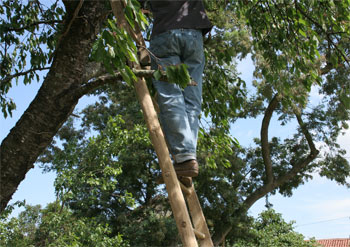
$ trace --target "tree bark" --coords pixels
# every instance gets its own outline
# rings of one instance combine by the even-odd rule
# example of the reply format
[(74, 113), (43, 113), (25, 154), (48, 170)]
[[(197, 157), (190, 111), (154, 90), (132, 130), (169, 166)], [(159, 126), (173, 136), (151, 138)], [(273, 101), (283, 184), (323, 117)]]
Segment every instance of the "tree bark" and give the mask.
[(104, 1), (86, 1), (82, 2), (70, 1), (65, 2), (67, 12), (65, 20), (66, 25), (57, 47), (51, 68), (40, 89), (35, 98), (15, 126), (1, 143), (0, 154), (0, 213), (4, 210), (21, 181), (24, 179), (27, 172), (34, 167), (34, 163), (42, 152), (51, 142), (56, 133), (72, 112), (78, 101), (86, 90), (82, 90), (83, 80), (83, 75), (85, 72), (85, 66), (88, 62), (88, 57), (97, 34), (100, 31), (101, 25), (107, 16)]

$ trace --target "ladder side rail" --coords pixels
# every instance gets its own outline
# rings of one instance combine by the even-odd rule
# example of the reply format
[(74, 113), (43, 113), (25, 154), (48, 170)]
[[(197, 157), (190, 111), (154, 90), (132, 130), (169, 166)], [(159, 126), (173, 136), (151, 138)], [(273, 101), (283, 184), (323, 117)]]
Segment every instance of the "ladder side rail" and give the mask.
[(201, 247), (213, 247), (214, 245), (212, 241), (210, 233), (207, 225), (206, 220), (199, 201), (198, 197), (194, 188), (194, 184), (193, 186), (192, 184), (191, 193), (187, 194), (186, 195), (187, 202), (195, 231), (196, 230), (204, 234), (206, 236), (203, 238), (199, 238), (198, 241)]
[[(139, 78), (137, 82), (135, 82), (135, 88), (143, 113), (146, 123), (150, 133), (151, 141), (155, 149), (166, 186), (170, 203), (183, 246), (190, 247), (196, 247), (198, 246), (190, 218), (182, 192), (174, 169), (161, 127), (148, 89), (144, 78)], [(142, 32), (135, 33), (125, 19), (123, 11), (124, 7), (120, 0), (112, 0), (110, 1), (114, 15), (117, 17), (118, 25), (128, 31), (135, 41), (140, 46), (146, 46), (141, 33)], [(135, 68), (140, 69), (140, 65), (136, 65)]]

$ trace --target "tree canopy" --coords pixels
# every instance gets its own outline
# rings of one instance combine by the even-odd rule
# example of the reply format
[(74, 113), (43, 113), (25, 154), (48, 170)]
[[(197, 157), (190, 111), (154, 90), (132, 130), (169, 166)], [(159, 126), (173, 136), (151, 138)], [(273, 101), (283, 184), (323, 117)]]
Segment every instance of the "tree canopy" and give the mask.
[[(199, 137), (198, 158), (202, 168), (195, 184), (216, 245), (226, 240), (233, 245), (250, 220), (246, 212), (256, 201), (269, 193), (291, 196), (294, 189), (306, 182), (316, 173), (349, 187), (350, 166), (345, 157), (346, 152), (336, 142), (338, 136), (348, 128), (350, 101), (349, 67), (350, 1), (314, 1), (306, 0), (260, 1), (205, 1), (208, 14), (215, 28), (205, 40), (206, 68), (204, 73), (202, 126)], [(159, 172), (157, 158), (152, 148), (132, 86), (133, 81), (140, 72), (128, 67), (127, 60), (137, 62), (137, 48), (126, 32), (117, 26), (107, 1), (73, 1), (53, 2), (4, 0), (0, 8), (1, 61), (0, 102), (4, 117), (8, 117), (15, 108), (15, 103), (5, 95), (17, 80), (27, 84), (40, 79), (39, 71), (48, 71), (36, 97), (18, 122), (1, 144), (1, 211), (3, 211), (28, 170), (38, 161), (47, 169), (57, 172), (55, 186), (61, 208), (84, 222), (90, 218), (117, 242), (119, 236), (132, 245), (157, 245), (174, 245), (178, 240), (173, 222), (168, 218), (170, 211), (164, 198), (165, 190), (154, 181)], [(262, 119), (260, 126), (261, 135), (248, 147), (243, 147), (229, 129), (238, 119)], [(138, 23), (144, 30), (145, 40), (149, 35), (148, 23), (152, 17), (142, 15), (137, 0), (126, 0), (125, 15), (130, 24)], [(250, 54), (255, 67), (253, 83), (243, 81), (236, 69), (237, 62)], [(284, 138), (269, 135), (271, 119), (282, 125), (296, 124), (295, 132)], [(78, 99), (87, 94), (99, 95), (99, 100), (77, 113), (72, 114)], [(310, 101), (311, 87), (323, 97), (316, 103)], [(146, 76), (152, 77), (153, 71)]]

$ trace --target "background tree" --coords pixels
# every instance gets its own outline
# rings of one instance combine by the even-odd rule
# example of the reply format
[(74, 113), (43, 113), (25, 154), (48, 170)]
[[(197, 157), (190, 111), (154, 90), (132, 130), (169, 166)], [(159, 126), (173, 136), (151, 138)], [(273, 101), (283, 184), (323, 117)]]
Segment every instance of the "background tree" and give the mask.
[(48, 205), (45, 209), (41, 209), (40, 205), (35, 206), (25, 205), (25, 211), (21, 212), (17, 218), (12, 218), (9, 220), (3, 215), (0, 224), (1, 235), (0, 240), (0, 245), (9, 247), (26, 246), (55, 246), (59, 247), (70, 246), (78, 246), (121, 247), (125, 247), (129, 246), (127, 242), (123, 241), (120, 235), (111, 236), (111, 228), (105, 224), (98, 224), (93, 218), (75, 217), (69, 209), (60, 206), (57, 201)]
[[(198, 159), (202, 165), (200, 174), (195, 182), (206, 217), (209, 221), (215, 244), (225, 241), (232, 244), (240, 237), (239, 226), (249, 224), (248, 209), (259, 199), (269, 193), (280, 193), (287, 196), (292, 196), (292, 190), (312, 177), (315, 172), (348, 186), (349, 165), (344, 157), (345, 151), (336, 143), (336, 139), (347, 126), (349, 118), (349, 19), (349, 3), (345, 1), (285, 1), (276, 3), (269, 1), (206, 1), (208, 13), (215, 26), (215, 33), (205, 42), (207, 61), (204, 88), (203, 123), (198, 150)], [(16, 126), (2, 143), (1, 150), (2, 181), (1, 204), (4, 208), (14, 190), (38, 156), (51, 141), (53, 136), (70, 114), (79, 97), (89, 92), (101, 96), (100, 100), (80, 113), (81, 123), (68, 120), (58, 134), (60, 145), (53, 143), (40, 158), (43, 163), (51, 163), (45, 168), (57, 171), (56, 191), (63, 206), (69, 208), (76, 217), (87, 216), (102, 224), (110, 223), (113, 235), (122, 234), (132, 244), (145, 245), (150, 244), (171, 245), (178, 241), (168, 218), (169, 211), (164, 201), (164, 188), (156, 184), (154, 179), (158, 174), (155, 156), (148, 139), (135, 98), (127, 84), (118, 81), (130, 82), (135, 75), (125, 64), (126, 58), (135, 59), (136, 48), (124, 32), (116, 28), (113, 21), (108, 20), (108, 6), (102, 2), (65, 2), (64, 26), (53, 39), (56, 43), (51, 69), (38, 95)], [(230, 128), (238, 119), (262, 117), (261, 135), (250, 148), (240, 147), (230, 132)], [(256, 67), (254, 87), (249, 92), (235, 70), (235, 58), (244, 58), (250, 52)], [(269, 128), (273, 113), (281, 124), (296, 123), (297, 127), (294, 135), (283, 140), (277, 137), (269, 138)], [(130, 21), (143, 19), (134, 7), (135, 1), (127, 1), (128, 5), (126, 13)], [(312, 85), (324, 96), (322, 102), (314, 104), (308, 100)], [(22, 13), (24, 9), (42, 5), (12, 5), (6, 2), (3, 9)], [(101, 63), (110, 74), (98, 69)], [(2, 80), (3, 85), (11, 86), (10, 81)], [(21, 152), (20, 160), (13, 159)], [(157, 231), (154, 226), (165, 226)], [(316, 149), (315, 142), (323, 144)], [(158, 232), (154, 236), (145, 233)], [(10, 29), (4, 33), (17, 32)], [(92, 64), (97, 69), (90, 70)], [(11, 19), (6, 23), (11, 26)]]
[(245, 235), (240, 239), (233, 245), (228, 245), (234, 247), (243, 247), (250, 246), (248, 247), (271, 246), (279, 246), (312, 247), (319, 246), (315, 240), (305, 241), (303, 236), (301, 234), (294, 232), (293, 227), (293, 222), (289, 223), (285, 222), (282, 218), (280, 214), (276, 213), (272, 208), (261, 213), (258, 217), (253, 223), (249, 233)]
[[(3, 1), (0, 8), (1, 18), (1, 39), (6, 42), (2, 43), (1, 54), (1, 100), (2, 108), (5, 113), (13, 108), (12, 102), (6, 99), (6, 94), (12, 83), (12, 79), (22, 75), (26, 78), (25, 83), (29, 83), (38, 71), (49, 65), (50, 69), (45, 78), (42, 86), (37, 95), (16, 125), (2, 142), (1, 147), (1, 180), (0, 184), (1, 192), (0, 205), (1, 212), (10, 200), (18, 185), (24, 178), (27, 171), (32, 168), (37, 158), (50, 142), (61, 126), (72, 112), (80, 97), (86, 93), (84, 88), (91, 77), (88, 72), (89, 57), (92, 46), (108, 13), (104, 2), (63, 1), (65, 10), (56, 3), (47, 7), (38, 1), (23, 3), (19, 1)], [(53, 30), (47, 23), (63, 22), (63, 25), (54, 25), (58, 30)], [(29, 70), (24, 67), (27, 61), (25, 53), (30, 61)], [(46, 49), (40, 49), (41, 43)], [(19, 67), (15, 66), (19, 60)], [(29, 55), (26, 51), (32, 51)]]

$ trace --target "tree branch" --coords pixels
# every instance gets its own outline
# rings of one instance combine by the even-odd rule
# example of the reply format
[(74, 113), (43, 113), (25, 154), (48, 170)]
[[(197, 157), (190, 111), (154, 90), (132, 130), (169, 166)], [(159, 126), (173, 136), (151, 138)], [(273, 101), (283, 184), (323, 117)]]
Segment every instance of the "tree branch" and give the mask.
[[(108, 74), (104, 74), (92, 80), (81, 87), (80, 92), (81, 95), (84, 95), (88, 93), (97, 88), (107, 84), (115, 83), (116, 81), (120, 81), (123, 79), (120, 72), (115, 72), (115, 74), (114, 75)], [(152, 78), (156, 70), (138, 69), (132, 69), (132, 71), (135, 75), (136, 77), (151, 78)], [(159, 72), (163, 75), (158, 79), (161, 81), (168, 82), (168, 79), (164, 70)], [(187, 85), (189, 86), (195, 86), (198, 84), (194, 81), (193, 81)]]
[(43, 24), (47, 24), (51, 25), (52, 24), (63, 23), (63, 21), (61, 20), (44, 20), (42, 21), (34, 22), (22, 27), (17, 28), (13, 28), (5, 27), (5, 32), (8, 31), (13, 32), (18, 32), (29, 29), (32, 27), (34, 27)]
[(270, 154), (270, 150), (268, 140), (268, 129), (271, 118), (274, 111), (277, 107), (279, 102), (279, 94), (276, 94), (270, 102), (265, 112), (265, 115), (263, 119), (261, 130), (261, 139), (262, 155), (265, 167), (266, 179), (265, 184), (254, 192), (249, 196), (244, 201), (240, 210), (245, 211), (249, 209), (256, 201), (266, 195), (267, 193), (272, 191), (276, 186), (275, 179), (273, 175), (272, 164)]
[(273, 183), (274, 179), (272, 169), (272, 165), (268, 140), (268, 129), (271, 118), (274, 111), (278, 105), (279, 101), (278, 98), (278, 94), (276, 94), (270, 102), (265, 112), (265, 114), (262, 122), (261, 133), (260, 132), (261, 137), (262, 155), (265, 166), (266, 180), (266, 185), (269, 186)]
[(294, 1), (295, 8), (305, 17), (312, 23), (320, 29), (326, 36), (327, 41), (331, 44), (332, 44), (336, 51), (340, 53), (340, 54), (343, 58), (345, 62), (349, 64), (350, 62), (348, 57), (340, 50), (338, 46), (333, 40), (333, 39), (335, 39), (330, 36), (334, 33), (330, 33), (324, 30), (321, 24), (319, 23), (311, 17), (298, 5), (297, 1)]
[[(117, 72), (113, 75), (109, 74), (105, 74), (98, 77), (82, 86), (80, 90), (80, 95), (84, 95), (88, 93), (97, 88), (107, 84), (115, 83), (122, 80), (121, 72)], [(140, 77), (149, 78), (153, 77), (153, 72), (154, 74), (155, 70), (142, 70), (132, 69), (132, 70), (136, 77)], [(166, 76), (165, 76), (161, 78), (163, 81), (166, 80)]]
[(27, 74), (32, 72), (46, 70), (50, 69), (50, 67), (45, 67), (41, 68), (36, 68), (30, 69), (26, 71), (21, 72), (11, 75), (6, 76), (3, 80), (0, 80), (0, 88), (4, 88), (2, 87), (13, 79), (13, 78), (26, 75)]
[(301, 114), (294, 111), (294, 113), (296, 117), (302, 132), (304, 135), (307, 141), (310, 151), (309, 155), (304, 159), (293, 165), (293, 168), (283, 176), (278, 179), (275, 184), (274, 187), (278, 187), (280, 186), (297, 175), (298, 171), (299, 172), (315, 159), (319, 153), (319, 152), (316, 148), (311, 135), (308, 130), (301, 117)]
[[(306, 139), (310, 149), (310, 153), (306, 158), (301, 160), (295, 164), (293, 166), (286, 174), (276, 179), (274, 179), (272, 174), (266, 176), (271, 176), (269, 183), (266, 183), (248, 196), (242, 204), (240, 208), (236, 210), (234, 214), (238, 216), (245, 212), (258, 200), (270, 192), (284, 184), (290, 180), (294, 177), (303, 169), (315, 159), (319, 153), (319, 152), (316, 148), (311, 135), (301, 117), (301, 114), (295, 110), (294, 113), (296, 117), (302, 132)], [(267, 130), (272, 114), (273, 110), (277, 108), (278, 102), (278, 95), (276, 94), (270, 103), (266, 111), (262, 126), (261, 134), (262, 148), (263, 157), (265, 165), (265, 169), (271, 171), (266, 171), (267, 174), (272, 172), (272, 168), (268, 145), (267, 134)], [(222, 232), (221, 234), (215, 234), (215, 239), (213, 239), (216, 244), (220, 244), (227, 234), (231, 231), (233, 227), (232, 225), (228, 225)]]
[(307, 141), (311, 151), (311, 154), (315, 154), (317, 155), (319, 151), (316, 148), (311, 135), (306, 127), (306, 126), (303, 121), (300, 113), (294, 112), (296, 113), (294, 113), (297, 119), (299, 125)]
[[(266, 179), (265, 184), (247, 197), (240, 208), (236, 210), (234, 214), (238, 216), (247, 211), (257, 200), (261, 198), (274, 189), (274, 178), (272, 168), (272, 161), (271, 161), (269, 145), (268, 140), (268, 129), (271, 118), (274, 111), (277, 107), (279, 102), (279, 96), (277, 93), (272, 99), (269, 104), (267, 108), (262, 122), (261, 133), (261, 137), (262, 155), (264, 162), (265, 167)], [(220, 233), (214, 233), (213, 240), (215, 245), (219, 245), (225, 238), (228, 233), (232, 230), (233, 226), (228, 224), (227, 227), (223, 229)]]
[[(301, 130), (307, 141), (310, 151), (309, 155), (305, 159), (301, 160), (295, 164), (293, 164), (293, 168), (284, 175), (270, 182), (270, 184), (266, 184), (247, 197), (243, 204), (245, 209), (249, 209), (256, 201), (262, 197), (267, 193), (268, 193), (287, 182), (295, 176), (304, 168), (316, 158), (319, 152), (316, 148), (311, 135), (308, 130), (306, 126), (303, 122), (300, 114), (295, 109), (294, 113), (300, 126)], [(263, 155), (265, 166), (271, 166), (271, 162), (269, 154), (263, 152)], [(263, 149), (268, 149), (268, 146), (264, 148), (267, 144), (265, 139), (265, 141), (262, 140), (262, 145)], [(276, 96), (270, 103), (269, 107), (271, 106)], [(267, 117), (265, 112), (264, 120)], [(264, 155), (268, 155), (268, 157), (264, 157)], [(262, 135), (261, 139), (263, 139)], [(268, 112), (268, 110), (265, 111)], [(265, 163), (268, 162), (268, 164)], [(272, 167), (271, 170), (272, 173)]]

